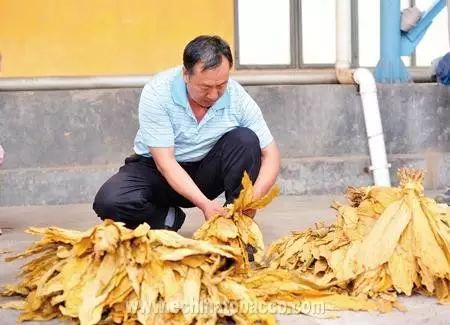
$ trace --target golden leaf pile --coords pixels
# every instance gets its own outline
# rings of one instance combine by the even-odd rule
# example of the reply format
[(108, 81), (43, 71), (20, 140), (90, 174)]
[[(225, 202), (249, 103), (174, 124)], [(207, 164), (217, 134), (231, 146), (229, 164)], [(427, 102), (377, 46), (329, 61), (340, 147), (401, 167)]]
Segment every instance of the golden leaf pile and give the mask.
[(353, 310), (357, 311), (362, 310), (366, 311), (373, 310), (385, 310), (384, 301), (378, 301), (370, 300), (364, 297), (354, 297), (344, 294), (319, 286), (303, 277), (300, 273), (279, 269), (260, 268), (249, 273), (248, 276), (242, 276), (240, 281), (258, 297), (268, 304), (276, 307), (274, 312), (280, 314), (307, 314), (316, 317), (332, 317), (337, 316), (331, 311), (342, 310)]
[[(394, 302), (397, 293), (410, 295), (414, 292), (436, 296), (440, 302), (450, 302), (450, 212), (447, 206), (439, 205), (433, 200), (424, 196), (422, 184), (424, 172), (406, 168), (399, 171), (400, 184), (399, 188), (370, 187), (358, 189), (350, 188), (348, 194), (350, 205), (333, 204), (337, 211), (337, 221), (329, 226), (319, 225), (315, 228), (294, 233), (273, 243), (267, 253), (267, 261), (271, 269), (284, 269), (301, 273), (305, 278), (319, 286), (358, 297), (377, 297)], [(389, 304), (385, 304), (384, 309), (389, 311)]]
[(148, 324), (213, 324), (228, 318), (239, 324), (255, 323), (274, 324), (274, 315), (251, 313), (232, 306), (247, 305), (257, 305), (256, 297), (244, 286), (228, 276), (238, 267), (239, 252), (236, 248), (211, 244), (205, 241), (187, 239), (174, 232), (163, 230), (150, 230), (146, 223), (133, 230), (126, 229), (122, 224), (108, 220), (86, 232), (70, 231), (58, 228), (30, 228), (28, 233), (43, 235), (41, 239), (24, 252), (7, 259), (12, 260), (37, 254), (41, 255), (22, 266), (20, 284), (7, 286), (1, 294), (5, 296), (22, 295), (26, 300), (8, 302), (2, 306), (22, 310), (20, 320), (46, 320), (58, 317), (62, 319), (78, 319), (82, 325), (101, 323)]

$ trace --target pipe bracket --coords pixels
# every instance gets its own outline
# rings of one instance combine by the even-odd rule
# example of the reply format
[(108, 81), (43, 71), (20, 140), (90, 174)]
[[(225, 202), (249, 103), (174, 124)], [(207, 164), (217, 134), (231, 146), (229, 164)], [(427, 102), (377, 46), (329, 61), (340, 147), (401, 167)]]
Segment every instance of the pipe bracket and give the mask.
[(391, 168), (391, 164), (389, 162), (387, 165), (378, 167), (369, 166), (369, 170), (372, 171), (378, 170), (381, 169), (387, 169)]

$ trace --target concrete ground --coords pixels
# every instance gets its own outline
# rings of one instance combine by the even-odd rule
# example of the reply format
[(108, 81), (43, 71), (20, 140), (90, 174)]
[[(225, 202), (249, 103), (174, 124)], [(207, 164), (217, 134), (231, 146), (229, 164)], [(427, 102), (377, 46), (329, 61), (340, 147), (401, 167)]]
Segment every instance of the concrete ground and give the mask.
[[(22, 232), (29, 226), (48, 226), (53, 225), (73, 229), (85, 230), (99, 222), (88, 204), (79, 204), (77, 205), (52, 206), (0, 207), (0, 228), (3, 228), (3, 233), (0, 237), (0, 250), (22, 250), (37, 238)], [(271, 205), (260, 212), (256, 219), (262, 230), (266, 243), (270, 242), (295, 230), (303, 229), (319, 221), (333, 222), (334, 214), (332, 209), (328, 208), (334, 198), (329, 196), (280, 196)], [(391, 324), (449, 324), (450, 310), (447, 306), (438, 304), (435, 299), (418, 296), (400, 298), (407, 308), (407, 312), (396, 311), (386, 314), (363, 312), (340, 312), (337, 319), (323, 319), (300, 315), (278, 316), (279, 324), (322, 324), (326, 325), (339, 324), (376, 324), (380, 323)], [(180, 232), (186, 236), (191, 236), (204, 220), (197, 209), (189, 209), (187, 221)], [(1, 259), (0, 276), (0, 284), (14, 282), (20, 262), (6, 263)], [(15, 324), (19, 312), (0, 309), (0, 324)], [(51, 321), (50, 324), (58, 324), (60, 321)], [(42, 324), (37, 322), (30, 322), (27, 324)], [(5, 301), (3, 297), (0, 302)]]

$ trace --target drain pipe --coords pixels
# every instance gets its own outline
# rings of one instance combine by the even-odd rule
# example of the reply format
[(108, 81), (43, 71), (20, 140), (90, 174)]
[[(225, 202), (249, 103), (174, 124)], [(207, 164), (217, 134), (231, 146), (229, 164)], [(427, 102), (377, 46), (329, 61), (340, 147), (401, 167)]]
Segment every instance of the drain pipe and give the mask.
[(335, 69), (338, 82), (344, 84), (358, 84), (361, 96), (369, 150), (371, 164), (370, 169), (373, 172), (374, 184), (378, 186), (391, 186), (389, 171), (390, 166), (387, 161), (387, 157), (377, 96), (377, 90), (375, 81), (371, 72), (367, 69), (359, 68), (352, 72), (351, 65), (351, 0), (340, 0), (336, 2), (336, 62)]
[(374, 184), (378, 186), (391, 186), (389, 170), (390, 164), (388, 164), (383, 131), (377, 96), (377, 90), (374, 77), (368, 69), (358, 68), (353, 74), (354, 81), (359, 85), (359, 89), (361, 96), (365, 123), (371, 163), (370, 170), (373, 172)]
[(351, 27), (351, 0), (340, 0), (336, 2), (336, 62), (335, 67), (336, 77), (339, 83), (344, 84), (353, 84), (354, 82), (352, 75), (351, 64)]

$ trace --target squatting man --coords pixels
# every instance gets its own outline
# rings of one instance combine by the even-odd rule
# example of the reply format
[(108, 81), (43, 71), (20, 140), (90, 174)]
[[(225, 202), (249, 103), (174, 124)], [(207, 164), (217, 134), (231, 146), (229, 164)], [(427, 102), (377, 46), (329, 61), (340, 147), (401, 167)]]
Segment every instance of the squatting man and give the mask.
[[(93, 208), (100, 218), (123, 222), (131, 229), (146, 221), (153, 229), (167, 229), (177, 231), (185, 221), (185, 214), (180, 208), (199, 207), (207, 221), (215, 215), (225, 215), (225, 208), (214, 199), (225, 191), (226, 204), (233, 202), (240, 192), (243, 173), (247, 171), (254, 185), (254, 199), (264, 196), (275, 182), (280, 168), (280, 156), (278, 148), (258, 106), (241, 85), (228, 76), (234, 63), (229, 45), (219, 36), (197, 36), (188, 43), (183, 52), (183, 66), (169, 69), (158, 74), (146, 84), (141, 94), (139, 105), (139, 127), (134, 143), (134, 154), (127, 158), (120, 170), (102, 185), (95, 198)], [(249, 216), (254, 217), (256, 211), (246, 211)]]

